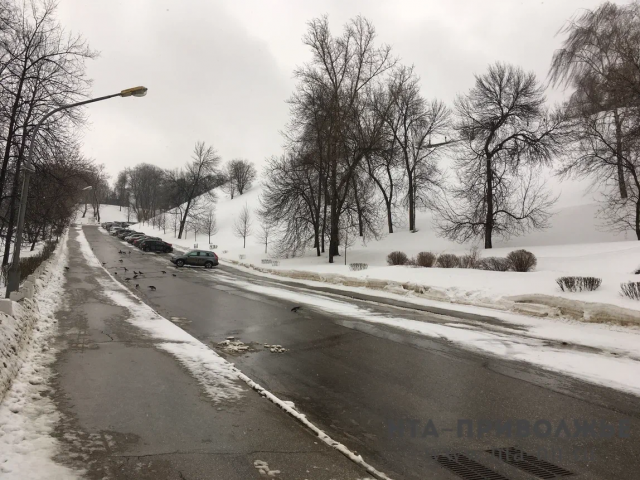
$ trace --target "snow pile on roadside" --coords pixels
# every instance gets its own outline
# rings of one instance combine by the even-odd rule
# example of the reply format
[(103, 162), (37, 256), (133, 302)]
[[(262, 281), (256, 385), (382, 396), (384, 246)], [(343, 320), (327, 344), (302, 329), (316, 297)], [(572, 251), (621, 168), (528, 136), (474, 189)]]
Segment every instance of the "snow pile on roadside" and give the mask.
[(36, 293), (33, 300), (24, 299), (25, 308), (19, 309), (17, 317), (29, 316), (33, 326), (30, 336), (20, 351), (21, 367), (0, 405), (0, 476), (4, 479), (34, 480), (69, 479), (80, 478), (83, 472), (76, 471), (56, 463), (52, 459), (58, 452), (59, 444), (51, 435), (60, 415), (47, 394), (49, 388), (47, 384), (51, 374), (49, 365), (55, 361), (55, 353), (48, 345), (58, 327), (54, 315), (60, 304), (63, 293), (64, 279), (63, 268), (67, 262), (67, 242), (65, 236), (61, 241), (58, 249), (52, 258), (43, 277), (36, 281)]

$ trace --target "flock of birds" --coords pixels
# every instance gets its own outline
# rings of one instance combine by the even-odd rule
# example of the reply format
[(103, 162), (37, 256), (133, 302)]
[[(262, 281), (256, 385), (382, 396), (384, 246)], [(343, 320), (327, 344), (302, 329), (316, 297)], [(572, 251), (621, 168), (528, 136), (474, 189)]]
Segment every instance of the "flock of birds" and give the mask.
[[(124, 277), (124, 282), (129, 282), (136, 279), (141, 278), (148, 278), (143, 271), (139, 270), (132, 270), (131, 276)], [(130, 269), (124, 266), (107, 267), (107, 262), (102, 262), (102, 265), (108, 268), (117, 270), (122, 269), (125, 274), (129, 273)], [(119, 255), (131, 255), (130, 250), (129, 252), (118, 250)], [(152, 291), (156, 291), (157, 287), (153, 285), (147, 285), (147, 288)], [(165, 275), (169, 272), (162, 270), (156, 272), (150, 272), (151, 274), (158, 273)], [(136, 283), (134, 288), (138, 289), (142, 286), (138, 283)], [(122, 258), (118, 260), (118, 263), (124, 263), (124, 260)], [(116, 277), (118, 275), (118, 271), (114, 271), (113, 273)], [(178, 276), (174, 273), (170, 274), (174, 277)]]

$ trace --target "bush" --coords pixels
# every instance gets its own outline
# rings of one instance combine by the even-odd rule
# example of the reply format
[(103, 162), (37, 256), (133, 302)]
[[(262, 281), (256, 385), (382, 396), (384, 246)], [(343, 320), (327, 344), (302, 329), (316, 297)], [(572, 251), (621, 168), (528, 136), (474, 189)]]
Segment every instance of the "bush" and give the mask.
[(469, 251), (469, 253), (460, 257), (460, 267), (463, 268), (475, 269), (479, 268), (481, 260), (480, 255), (480, 251), (478, 247), (474, 245)]
[(387, 256), (387, 261), (388, 265), (406, 265), (409, 261), (408, 257), (407, 256), (404, 252), (398, 251), (394, 251)]
[[(55, 250), (58, 242), (52, 241), (46, 241), (42, 251), (29, 257), (24, 257), (20, 259), (20, 278), (21, 282), (25, 280), (27, 276), (33, 274), (40, 265), (45, 261), (49, 259)], [(7, 265), (1, 269), (1, 273), (4, 284), (6, 285), (9, 265)]]
[(478, 268), (489, 271), (494, 271), (505, 272), (509, 270), (511, 266), (511, 262), (507, 258), (499, 257), (487, 257), (479, 261)]
[(583, 277), (569, 276), (567, 277), (561, 277), (556, 280), (557, 283), (563, 292), (567, 291), (574, 292), (586, 290), (587, 291), (593, 291), (599, 288), (602, 282), (602, 278), (590, 277)]
[(520, 250), (516, 250), (509, 253), (506, 258), (510, 263), (513, 270), (517, 272), (528, 272), (532, 270), (537, 264), (537, 260), (534, 254), (526, 250), (522, 249)]
[(460, 263), (460, 259), (456, 255), (452, 254), (443, 254), (438, 257), (437, 262), (437, 266), (443, 268), (454, 268), (458, 267)]
[(433, 267), (436, 261), (436, 255), (431, 252), (420, 252), (417, 256), (416, 261), (416, 265), (427, 268)]
[(366, 263), (350, 263), (349, 265), (349, 269), (352, 271), (360, 271), (365, 270), (368, 268), (368, 264)]
[(621, 291), (622, 295), (635, 300), (640, 300), (640, 282), (630, 282), (621, 284)]

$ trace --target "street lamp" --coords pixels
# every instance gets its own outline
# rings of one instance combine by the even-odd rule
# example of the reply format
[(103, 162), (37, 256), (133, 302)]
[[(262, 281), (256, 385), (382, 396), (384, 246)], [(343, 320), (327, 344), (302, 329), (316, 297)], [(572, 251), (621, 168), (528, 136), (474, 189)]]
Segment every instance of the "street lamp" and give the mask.
[[(118, 93), (61, 106), (50, 111), (42, 117), (33, 131), (31, 139), (27, 158), (24, 168), (24, 177), (21, 192), (21, 197), (12, 262), (8, 272), (6, 292), (6, 298), (9, 298), (11, 292), (19, 290), (20, 276), (20, 269), (19, 264), (20, 258), (21, 240), (26, 211), (30, 177), (34, 170), (32, 163), (32, 159), (36, 137), (41, 125), (51, 116), (58, 112), (80, 106), (117, 97), (140, 97), (145, 96), (148, 90), (146, 87), (139, 86), (123, 90)], [(84, 189), (91, 189), (91, 186)]]

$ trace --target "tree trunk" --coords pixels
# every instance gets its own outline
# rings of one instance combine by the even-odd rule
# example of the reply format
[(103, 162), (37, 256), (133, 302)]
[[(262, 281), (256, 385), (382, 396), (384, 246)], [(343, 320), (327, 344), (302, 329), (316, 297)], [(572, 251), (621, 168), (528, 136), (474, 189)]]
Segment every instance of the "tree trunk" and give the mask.
[(617, 166), (618, 180), (621, 199), (627, 199), (628, 197), (625, 179), (624, 176), (624, 162), (622, 150), (623, 147), (622, 142), (622, 129), (621, 120), (618, 113), (617, 108), (614, 112), (614, 116), (616, 131), (616, 148)]
[(494, 222), (493, 205), (493, 173), (491, 159), (487, 157), (486, 164), (486, 171), (487, 179), (485, 195), (487, 208), (485, 224), (485, 249), (492, 249), (492, 234)]
[(407, 191), (409, 207), (409, 228), (410, 232), (415, 232), (414, 204), (414, 195), (413, 180), (413, 176), (410, 172), (408, 175), (408, 191)]
[(329, 263), (334, 263), (334, 256), (339, 256), (339, 245), (338, 224), (339, 220), (337, 212), (337, 195), (333, 194), (331, 201), (330, 224), (329, 260)]
[(636, 202), (635, 223), (635, 229), (636, 235), (638, 240), (640, 240), (640, 200), (639, 198)]
[(86, 203), (85, 202), (85, 207), (83, 213), (82, 218), (85, 218), (88, 208), (88, 204)]

